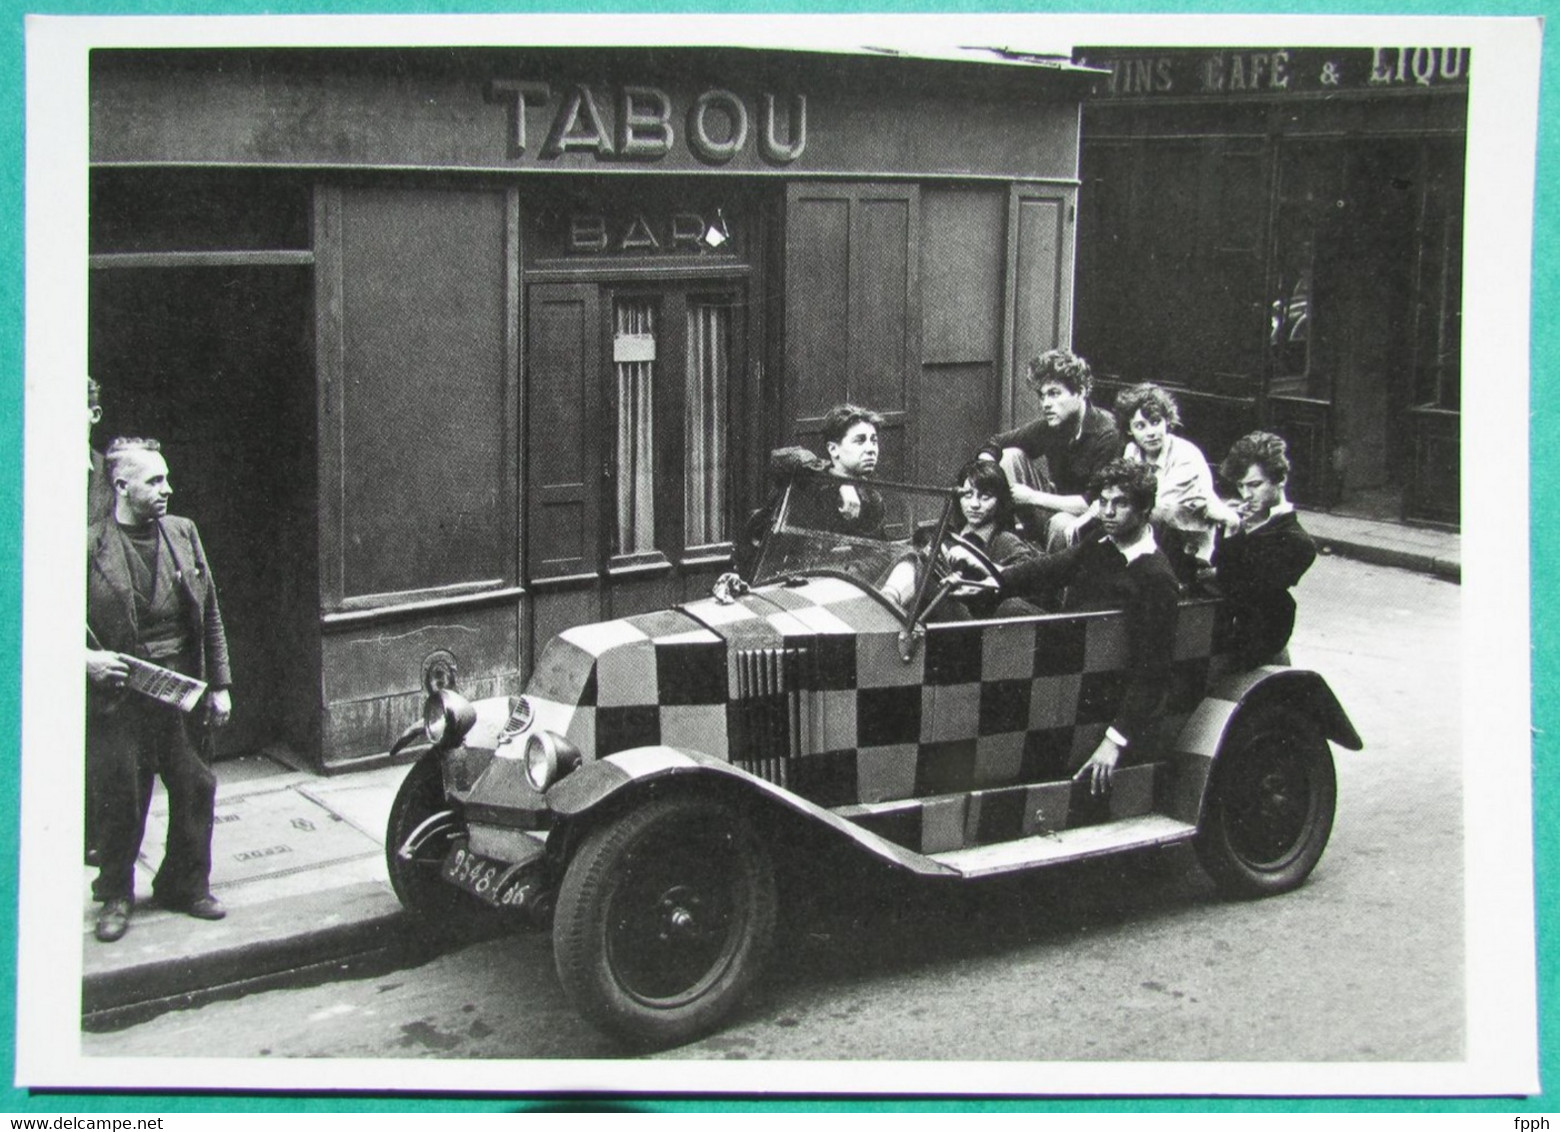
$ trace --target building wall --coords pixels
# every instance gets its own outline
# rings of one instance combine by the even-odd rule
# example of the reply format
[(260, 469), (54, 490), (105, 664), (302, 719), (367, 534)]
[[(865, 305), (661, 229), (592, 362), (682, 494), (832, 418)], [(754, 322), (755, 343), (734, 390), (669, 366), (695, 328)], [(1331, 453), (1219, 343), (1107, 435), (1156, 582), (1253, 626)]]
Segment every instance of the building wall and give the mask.
[(1158, 381), (1177, 390), (1187, 431), (1215, 460), (1236, 436), (1258, 426), (1274, 429), (1291, 441), (1294, 497), (1313, 506), (1372, 507), (1380, 516), (1456, 522), (1456, 463), (1448, 461), (1458, 399), (1462, 161), (1470, 52), (1456, 48), (1195, 50), (1088, 48), (1078, 54), (1110, 71), (1084, 106), (1077, 344), (1103, 374), (1107, 393), (1133, 381)]
[[(314, 613), (287, 640), (312, 675), (314, 761), (330, 770), (376, 760), (420, 709), (427, 672), (453, 668), (468, 697), (519, 692), (534, 653), (560, 628), (697, 597), (728, 564), (742, 521), (768, 490), (764, 454), (779, 444), (816, 442), (816, 418), (847, 397), (886, 412), (884, 476), (944, 483), (986, 434), (1028, 411), (1010, 377), (1016, 360), (1069, 339), (1079, 79), (1026, 69), (757, 53), (550, 52), (98, 52), (92, 76), (94, 207), (119, 225), (102, 256), (166, 244), (202, 216), (198, 254), (214, 262), (261, 255), (312, 278), (312, 373), (286, 396), (313, 413), (317, 440), (307, 478), (318, 500), (306, 534), (318, 570), (243, 614), (263, 619), (277, 603)], [(243, 203), (285, 184), (284, 235), (251, 232)], [(184, 203), (161, 209), (154, 202), (169, 185)], [(297, 747), (297, 729), (269, 739)]]

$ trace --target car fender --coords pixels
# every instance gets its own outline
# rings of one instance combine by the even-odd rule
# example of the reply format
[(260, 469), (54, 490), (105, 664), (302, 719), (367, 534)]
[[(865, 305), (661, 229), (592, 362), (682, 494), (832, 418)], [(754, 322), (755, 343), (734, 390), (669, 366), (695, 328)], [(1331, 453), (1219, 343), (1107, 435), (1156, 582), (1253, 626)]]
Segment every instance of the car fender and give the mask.
[(1285, 703), (1313, 719), (1324, 737), (1349, 750), (1361, 750), (1364, 744), (1327, 682), (1316, 672), (1288, 667), (1264, 666), (1226, 677), (1215, 684), (1182, 727), (1174, 742), (1172, 759), (1177, 769), (1174, 794), (1170, 801), (1171, 815), (1190, 824), (1198, 823), (1212, 768), (1238, 719), (1262, 704)]
[(619, 752), (583, 765), (550, 788), (545, 796), (550, 810), (564, 823), (588, 822), (613, 802), (624, 802), (658, 782), (679, 779), (692, 784), (700, 781), (735, 788), (751, 797), (826, 826), (885, 862), (928, 876), (955, 876), (956, 870), (888, 840), (813, 803), (725, 761), (693, 750), (656, 745)]

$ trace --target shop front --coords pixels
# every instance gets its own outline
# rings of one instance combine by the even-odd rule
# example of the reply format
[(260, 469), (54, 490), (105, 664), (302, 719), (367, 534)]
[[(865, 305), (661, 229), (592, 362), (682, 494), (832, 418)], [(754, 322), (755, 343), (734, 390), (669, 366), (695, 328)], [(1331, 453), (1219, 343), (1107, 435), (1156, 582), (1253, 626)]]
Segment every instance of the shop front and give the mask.
[(1189, 434), (1215, 461), (1237, 435), (1260, 426), (1286, 437), (1294, 460), (1293, 495), (1304, 504), (1362, 516), (1455, 525), (1459, 522), (1461, 254), (1469, 49), (1392, 46), (1371, 48), (1155, 49), (1085, 48), (1074, 57), (1110, 72), (1096, 83), (1084, 109), (1076, 342), (1112, 386), (1154, 380), (1177, 390)]
[(823, 410), (848, 398), (885, 414), (884, 477), (943, 482), (987, 433), (1032, 412), (1013, 376), (1023, 357), (1070, 340), (1080, 98), (1093, 73), (1066, 62), (966, 51), (948, 59), (781, 50), (652, 49), (95, 51), (92, 59), (90, 367), (104, 388), (104, 435), (135, 433), (163, 438), (178, 492), (173, 508), (199, 521), (222, 592), (242, 704), (226, 753), (266, 749), (326, 771), (375, 762), (419, 707), (425, 678), (451, 676), (471, 698), (517, 692), (540, 645), (570, 625), (661, 606), (704, 592), (731, 560), (734, 532), (767, 492), (767, 451), (781, 443), (816, 443)]

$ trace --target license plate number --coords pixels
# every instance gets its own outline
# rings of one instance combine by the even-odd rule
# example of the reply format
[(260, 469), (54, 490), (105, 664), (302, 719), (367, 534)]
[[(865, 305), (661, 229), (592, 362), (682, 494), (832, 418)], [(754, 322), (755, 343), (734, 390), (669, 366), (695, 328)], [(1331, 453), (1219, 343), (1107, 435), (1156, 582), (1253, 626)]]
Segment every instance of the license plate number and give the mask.
[(444, 879), (483, 901), (495, 904), (499, 903), (501, 885), (508, 867), (505, 863), (494, 861), (471, 852), (462, 845), (457, 845), (450, 850), (445, 860), (442, 871)]

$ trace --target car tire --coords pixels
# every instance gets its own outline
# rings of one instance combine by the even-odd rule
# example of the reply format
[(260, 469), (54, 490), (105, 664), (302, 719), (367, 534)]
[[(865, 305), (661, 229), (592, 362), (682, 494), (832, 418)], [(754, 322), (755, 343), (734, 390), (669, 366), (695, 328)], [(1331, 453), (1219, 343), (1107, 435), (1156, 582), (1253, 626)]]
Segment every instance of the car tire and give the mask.
[(715, 1030), (737, 1006), (758, 977), (769, 954), (776, 918), (776, 889), (770, 855), (743, 814), (719, 800), (689, 795), (657, 797), (592, 830), (568, 865), (559, 892), (553, 927), (555, 963), (562, 986), (580, 1013), (599, 1028), (631, 1044), (659, 1048), (685, 1043)]
[[(504, 914), (446, 882), (441, 875), (443, 860), (452, 841), (466, 835), (466, 825), (458, 805), (446, 800), (440, 754), (422, 758), (410, 768), (393, 801), (387, 825), (385, 847), (387, 869), (393, 890), (416, 926), (419, 935), (432, 942), (472, 937), (498, 925)], [(401, 857), (399, 849), (419, 826), (439, 813), (448, 815), (421, 844), (421, 849), (409, 859)]]
[(1195, 846), (1200, 864), (1225, 894), (1243, 898), (1273, 895), (1292, 890), (1304, 882), (1321, 857), (1331, 833), (1336, 799), (1336, 778), (1329, 745), (1313, 720), (1292, 708), (1276, 705), (1260, 708), (1238, 722), (1215, 762)]

